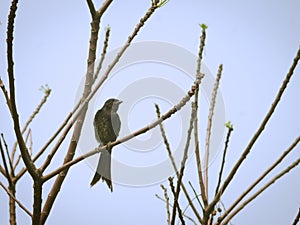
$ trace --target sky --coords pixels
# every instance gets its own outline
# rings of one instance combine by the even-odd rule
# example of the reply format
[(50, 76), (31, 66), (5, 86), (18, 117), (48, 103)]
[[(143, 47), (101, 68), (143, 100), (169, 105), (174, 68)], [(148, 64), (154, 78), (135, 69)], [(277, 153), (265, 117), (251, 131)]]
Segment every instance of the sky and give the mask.
[[(108, 97), (117, 97), (124, 101), (119, 109), (122, 122), (120, 138), (156, 119), (154, 103), (158, 103), (164, 113), (182, 98), (193, 82), (201, 30), (199, 24), (205, 23), (208, 27), (202, 68), (205, 75), (200, 97), (199, 132), (203, 150), (211, 90), (219, 65), (223, 63), (223, 73), (218, 94), (212, 137), (209, 183), (212, 191), (216, 182), (225, 134), (223, 123), (231, 121), (234, 127), (225, 168), (226, 175), (249, 142), (270, 107), (299, 47), (300, 34), (299, 1), (295, 0), (282, 1), (258, 0), (246, 2), (234, 0), (188, 1), (170, 0), (165, 6), (157, 10), (145, 24), (129, 49), (90, 104), (78, 150), (76, 155), (80, 155), (97, 146), (92, 127), (93, 116)], [(34, 151), (38, 151), (63, 121), (80, 97), (87, 61), (91, 17), (85, 0), (43, 1), (32, 0), (31, 2), (20, 1), (15, 24), (14, 53), (17, 102), (21, 124), (25, 123), (43, 96), (39, 86), (48, 84), (52, 91), (47, 103), (31, 125)], [(110, 193), (106, 185), (101, 182), (90, 189), (89, 183), (93, 175), (98, 156), (92, 157), (71, 168), (46, 224), (71, 223), (75, 225), (86, 224), (141, 224), (166, 224), (165, 204), (154, 195), (164, 196), (159, 184), (168, 185), (167, 178), (173, 174), (159, 131), (155, 130), (114, 148), (113, 163), (114, 192)], [(279, 105), (256, 144), (225, 193), (222, 201), (227, 207), (267, 168), (272, 164), (300, 133), (300, 107), (297, 98), (300, 88), (300, 70), (298, 67)], [(273, 224), (280, 225), (291, 224), (298, 210), (300, 202), (299, 187), (300, 168), (296, 168), (280, 180), (248, 206), (232, 220), (232, 224), (257, 225)], [(139, 20), (147, 10), (151, 1), (130, 0), (113, 2), (101, 20), (98, 55), (101, 51), (105, 27), (111, 27), (111, 33), (104, 69), (116, 53), (125, 42)], [(166, 133), (179, 163), (185, 141), (190, 108), (189, 103), (183, 110), (165, 123)], [(7, 87), (6, 62), (6, 25), (10, 2), (2, 0), (0, 11), (0, 75)], [(12, 123), (3, 95), (0, 99), (0, 132), (4, 134), (10, 149), (15, 141)], [(32, 206), (32, 184), (27, 174), (18, 184), (17, 196), (30, 210)], [(184, 182), (190, 181), (198, 188), (194, 154), (190, 150)], [(0, 224), (8, 224), (7, 194), (0, 190)], [(271, 178), (299, 157), (300, 146), (266, 179)], [(66, 142), (46, 172), (50, 172), (62, 163), (68, 142)], [(22, 210), (17, 209), (18, 224), (29, 224), (29, 218)], [(53, 179), (45, 184), (43, 199), (45, 200)], [(182, 194), (181, 199), (183, 209), (187, 204)], [(95, 6), (100, 7), (103, 1), (95, 0)], [(187, 215), (193, 215), (187, 206)], [(0, 175), (0, 182), (7, 183)]]

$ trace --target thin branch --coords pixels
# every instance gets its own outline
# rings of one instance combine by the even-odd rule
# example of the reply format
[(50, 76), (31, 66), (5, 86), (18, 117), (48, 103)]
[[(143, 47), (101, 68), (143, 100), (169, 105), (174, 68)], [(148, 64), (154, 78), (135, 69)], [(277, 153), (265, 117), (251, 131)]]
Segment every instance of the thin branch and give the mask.
[(210, 145), (210, 141), (212, 125), (213, 118), (216, 101), (216, 98), (218, 90), (220, 80), (222, 73), (223, 67), (222, 63), (219, 67), (217, 77), (215, 82), (211, 100), (210, 105), (208, 120), (206, 136), (205, 148), (205, 152), (204, 171), (204, 181), (206, 198), (208, 198), (208, 170)]
[(11, 4), (10, 11), (8, 18), (7, 33), (7, 57), (8, 67), (7, 72), (8, 70), (10, 101), (11, 111), (11, 115), (13, 120), (15, 133), (20, 149), (23, 160), (30, 174), (33, 178), (37, 178), (38, 176), (35, 165), (34, 164), (30, 157), (29, 153), (21, 133), (19, 119), (19, 117), (17, 109), (15, 96), (14, 73), (13, 49), (13, 38), (14, 24), (16, 15), (17, 7), (18, 0), (13, 0)]
[(162, 185), (160, 185), (164, 193), (165, 200), (166, 204), (167, 216), (167, 221), (168, 225), (170, 225), (170, 211), (169, 204), (170, 206), (169, 199), (167, 189), (168, 188), (166, 188)]
[(15, 196), (12, 194), (11, 193), (4, 185), (1, 181), (0, 184), (0, 185), (13, 200), (14, 198), (14, 200), (20, 207), (22, 209), (32, 218), (32, 214), (31, 213), (21, 202), (17, 200)]
[[(43, 106), (46, 102), (51, 93), (51, 89), (46, 85), (45, 87), (42, 86), (40, 90), (42, 90), (44, 93), (44, 95), (41, 101), (34, 111), (30, 116), (23, 128), (21, 133), (24, 134), (28, 127), (35, 117), (40, 111)], [(13, 148), (11, 156), (11, 160), (14, 161), (14, 158), (18, 142), (16, 141), (13, 146)]]
[(247, 205), (251, 202), (258, 196), (262, 193), (279, 179), (285, 175), (298, 165), (300, 162), (300, 158), (297, 159), (297, 160), (280, 173), (272, 179), (267, 183), (260, 189), (250, 197), (241, 204), (240, 206), (230, 213), (220, 225), (225, 225), (238, 213)]
[(3, 93), (6, 100), (6, 102), (11, 113), (11, 105), (7, 90), (6, 89), (4, 84), (1, 78), (0, 79), (0, 87)]
[[(175, 218), (176, 216), (176, 209), (177, 207), (177, 209), (181, 223), (183, 225), (185, 225), (185, 222), (183, 218), (183, 214), (179, 204), (178, 202), (178, 198), (174, 197), (176, 196), (176, 192), (173, 181), (173, 177), (169, 177), (169, 183), (171, 188), (172, 194), (173, 192), (174, 199), (173, 210), (172, 210), (174, 214), (172, 214), (172, 219), (173, 217)], [(169, 223), (172, 224), (176, 223), (175, 222), (175, 219), (174, 222), (172, 223), (172, 221)], [(175, 206), (175, 204), (177, 205), (175, 209), (174, 205)]]
[(99, 63), (96, 70), (94, 77), (94, 82), (97, 79), (99, 74), (102, 67), (103, 62), (105, 58), (108, 45), (109, 38), (110, 34), (110, 29), (109, 25), (106, 29), (105, 39), (103, 45), (103, 47)]
[(188, 182), (194, 193), (195, 197), (197, 200), (202, 210), (204, 210), (204, 208), (198, 196), (198, 194), (197, 194), (195, 189), (190, 181)]
[(221, 222), (237, 205), (241, 202), (243, 198), (247, 195), (272, 171), (284, 160), (286, 156), (293, 151), (299, 142), (300, 140), (300, 136), (295, 139), (295, 140), (288, 148), (287, 150), (283, 152), (283, 153), (267, 170), (254, 182), (238, 197), (224, 213), (223, 215), (218, 218), (218, 222)]
[[(189, 220), (195, 225), (197, 225), (197, 223), (190, 217), (185, 214), (182, 215)], [(155, 197), (164, 202), (166, 202), (166, 200), (161, 197), (157, 194), (155, 194)], [(169, 206), (173, 208), (172, 204), (169, 203)]]
[[(186, 96), (184, 96), (180, 102), (172, 108), (169, 111), (153, 122), (138, 130), (126, 136), (111, 143), (110, 142), (110, 147), (113, 147), (120, 144), (125, 142), (152, 129), (161, 123), (165, 120), (171, 117), (172, 115), (181, 110), (181, 109), (190, 99), (194, 94), (195, 92), (195, 86), (194, 84), (188, 92)], [(73, 165), (85, 159), (106, 149), (107, 146), (101, 146), (103, 147), (98, 147), (76, 158), (71, 161), (66, 163), (60, 167), (48, 174), (43, 177), (44, 181), (46, 181), (57, 175), (61, 172), (67, 169)], [(195, 83), (200, 82), (200, 80), (196, 80)]]
[(248, 154), (249, 154), (254, 144), (260, 135), (263, 131), (266, 125), (273, 114), (275, 109), (280, 101), (281, 98), (292, 76), (300, 58), (300, 48), (299, 48), (296, 56), (278, 92), (269, 110), (263, 120), (258, 129), (250, 141), (246, 148), (237, 162), (234, 166), (221, 187), (213, 200), (208, 207), (208, 211), (212, 211), (215, 205), (219, 200), (221, 196), (222, 195), (229, 184), (238, 170), (240, 166), (246, 158)]
[(223, 172), (224, 167), (226, 158), (226, 155), (227, 151), (230, 138), (230, 136), (233, 130), (233, 127), (231, 123), (229, 122), (224, 125), (228, 128), (228, 130), (226, 138), (225, 145), (223, 153), (221, 167), (219, 173), (218, 180), (215, 192), (215, 196), (217, 194), (221, 183)]
[(184, 150), (183, 157), (181, 162), (181, 166), (179, 174), (177, 181), (176, 189), (176, 193), (174, 195), (174, 205), (172, 214), (171, 225), (173, 225), (175, 222), (176, 208), (179, 207), (179, 202), (178, 204), (179, 198), (180, 188), (182, 181), (183, 176), (185, 167), (185, 162), (186, 164), (188, 150), (191, 138), (191, 134), (193, 129), (194, 120), (196, 116), (195, 114), (196, 112), (193, 107), (191, 114), (190, 122), (188, 131), (187, 132), (187, 137), (186, 144)]
[[(162, 122), (160, 125), (160, 128), (168, 154), (169, 157), (175, 172), (177, 176), (178, 179), (179, 175), (179, 171), (175, 163), (175, 161), (172, 155), (172, 150), (171, 152), (170, 146), (168, 142), (164, 128)], [(186, 197), (191, 207), (199, 222), (202, 223), (202, 220), (198, 212), (198, 211), (193, 203), (192, 199), (191, 199), (185, 186), (184, 183), (181, 183), (181, 186)], [(156, 106), (156, 111), (158, 118), (162, 117), (160, 116), (160, 112), (159, 107), (156, 103), (155, 108)], [(200, 83), (201, 81), (204, 76), (205, 75), (200, 76), (197, 76), (196, 79), (198, 79)], [(195, 88), (197, 88), (197, 85), (195, 85)], [(199, 89), (199, 84), (198, 87)]]
[[(33, 144), (32, 139), (32, 135), (30, 127), (25, 137), (25, 144), (27, 144), (29, 138), (29, 153), (32, 158), (32, 146)], [(20, 154), (16, 161), (14, 167), (13, 166), (14, 170), (15, 170), (18, 165), (19, 164), (21, 155)]]
[(7, 159), (8, 159), (11, 171), (13, 172), (13, 168), (12, 161), (11, 162), (9, 155), (10, 157), (9, 153), (8, 146), (5, 140), (3, 133), (1, 133), (1, 137), (3, 141), (4, 146), (6, 151)]
[(294, 220), (292, 225), (297, 225), (300, 219), (300, 207), (298, 210), (297, 216), (296, 214), (295, 220)]
[[(194, 105), (196, 112), (196, 117), (194, 123), (194, 130), (195, 148), (195, 152), (196, 160), (198, 175), (199, 185), (202, 198), (204, 205), (207, 206), (208, 202), (207, 197), (205, 191), (204, 180), (203, 182), (202, 168), (200, 154), (199, 142), (198, 127), (198, 106), (199, 96), (198, 98), (199, 89), (198, 89), (195, 94), (195, 98)], [(198, 55), (197, 63), (196, 76), (199, 76), (201, 73), (201, 66), (205, 44), (206, 34), (206, 28), (202, 28), (202, 34), (200, 38), (199, 52)]]
[(1, 139), (0, 140), (0, 150), (3, 163), (5, 171), (7, 175), (6, 177), (9, 183), (10, 186), (12, 183), (11, 176), (10, 178), (8, 167), (6, 161), (5, 153), (4, 152)]

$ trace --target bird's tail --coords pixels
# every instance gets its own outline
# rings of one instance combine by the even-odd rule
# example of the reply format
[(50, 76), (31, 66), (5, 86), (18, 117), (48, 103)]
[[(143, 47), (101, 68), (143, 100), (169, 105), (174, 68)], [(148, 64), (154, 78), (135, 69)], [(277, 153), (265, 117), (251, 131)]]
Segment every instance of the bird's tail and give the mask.
[(101, 179), (106, 182), (112, 193), (113, 189), (113, 188), (111, 180), (111, 151), (105, 150), (101, 152), (101, 153), (98, 164), (97, 169), (93, 178), (90, 184), (91, 187), (95, 184)]

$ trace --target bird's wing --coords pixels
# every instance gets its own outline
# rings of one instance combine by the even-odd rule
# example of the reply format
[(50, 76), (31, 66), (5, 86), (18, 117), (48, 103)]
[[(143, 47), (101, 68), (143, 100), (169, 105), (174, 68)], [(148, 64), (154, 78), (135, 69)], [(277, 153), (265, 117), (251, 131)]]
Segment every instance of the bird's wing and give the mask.
[(118, 114), (117, 113), (113, 113), (115, 114), (112, 114), (112, 123), (114, 132), (116, 137), (118, 137), (120, 130), (121, 122)]

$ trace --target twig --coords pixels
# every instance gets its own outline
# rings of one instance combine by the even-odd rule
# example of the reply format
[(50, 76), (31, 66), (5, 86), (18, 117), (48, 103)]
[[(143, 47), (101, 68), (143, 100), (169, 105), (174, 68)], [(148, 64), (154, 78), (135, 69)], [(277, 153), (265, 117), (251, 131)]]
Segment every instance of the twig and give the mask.
[(279, 179), (286, 174), (291, 170), (297, 166), (300, 162), (300, 158), (297, 159), (297, 160), (280, 173), (272, 179), (267, 183), (260, 189), (254, 194), (242, 203), (240, 206), (230, 213), (220, 225), (225, 225), (239, 212), (248, 204), (253, 201), (256, 197), (262, 193)]
[[(195, 148), (195, 152), (196, 160), (198, 175), (199, 185), (202, 198), (204, 205), (207, 206), (208, 202), (205, 189), (202, 172), (202, 167), (201, 162), (199, 145), (198, 124), (198, 104), (199, 98), (198, 96), (199, 90), (198, 88), (195, 94), (195, 100), (194, 105), (196, 112), (196, 117), (194, 123), (194, 130)], [(202, 30), (202, 34), (200, 38), (199, 52), (198, 55), (197, 63), (196, 76), (199, 76), (201, 73), (201, 66), (203, 55), (204, 48), (205, 44), (206, 34), (206, 29), (203, 25)]]
[[(168, 152), (168, 155), (169, 157), (175, 172), (177, 176), (178, 179), (179, 175), (179, 172), (175, 163), (174, 159), (172, 155), (172, 150), (171, 152), (170, 146), (168, 142), (164, 128), (162, 123), (160, 123), (160, 128), (165, 145)], [(181, 186), (186, 197), (191, 207), (199, 222), (201, 223), (202, 220), (198, 212), (198, 211), (194, 205), (192, 200), (189, 195), (185, 186), (184, 183), (181, 183)], [(159, 107), (156, 103), (155, 108), (156, 106), (156, 111), (158, 118), (162, 117), (160, 116), (160, 112)], [(197, 76), (196, 79), (198, 79), (200, 83), (204, 75), (202, 76)], [(197, 88), (197, 85), (195, 85), (195, 88)], [(199, 88), (199, 85), (198, 86)]]
[[(183, 213), (184, 218), (185, 217), (192, 222), (193, 222), (194, 225), (197, 225), (197, 223), (190, 217)], [(155, 194), (155, 198), (156, 197), (160, 200), (164, 202), (166, 202), (166, 200), (158, 195), (159, 194)], [(169, 203), (169, 206), (173, 208), (172, 204)]]
[(3, 93), (6, 100), (6, 102), (11, 113), (11, 105), (7, 90), (6, 89), (4, 84), (1, 78), (0, 79), (0, 87)]
[(167, 216), (167, 221), (168, 225), (170, 225), (170, 211), (169, 204), (170, 206), (169, 199), (167, 189), (168, 188), (166, 188), (162, 185), (160, 185), (164, 193), (165, 200), (166, 204)]
[[(51, 93), (51, 89), (46, 85), (45, 87), (42, 86), (40, 90), (42, 90), (44, 92), (44, 96), (39, 104), (34, 111), (30, 116), (23, 128), (21, 133), (24, 134), (28, 127), (35, 117), (40, 111), (43, 106), (46, 102)], [(14, 159), (14, 158), (18, 142), (16, 141), (13, 146), (12, 154), (11, 155), (11, 159), (13, 163)]]
[(224, 125), (228, 128), (228, 130), (226, 138), (225, 145), (223, 153), (221, 167), (219, 173), (218, 180), (215, 192), (215, 196), (217, 194), (221, 183), (223, 171), (225, 163), (226, 157), (226, 155), (227, 151), (230, 138), (230, 136), (233, 130), (233, 127), (231, 123), (229, 122)]
[(109, 38), (110, 34), (110, 29), (109, 25), (106, 29), (105, 39), (104, 42), (102, 51), (99, 63), (96, 70), (94, 77), (94, 81), (96, 80), (99, 74), (102, 67), (103, 62), (105, 58), (108, 45)]
[(292, 225), (297, 225), (300, 219), (300, 207), (298, 210), (297, 216), (296, 214), (295, 220), (294, 220)]
[(185, 165), (187, 159), (187, 155), (191, 137), (191, 133), (192, 133), (195, 116), (196, 111), (193, 109), (192, 109), (190, 121), (189, 128), (187, 132), (187, 137), (186, 144), (184, 150), (183, 157), (181, 162), (181, 166), (179, 174), (177, 181), (176, 190), (176, 192), (174, 196), (174, 205), (172, 214), (171, 225), (173, 225), (175, 222), (176, 208), (179, 207), (179, 203), (178, 202), (180, 190), (180, 186), (182, 182), (182, 178), (184, 173)]
[[(28, 138), (30, 142), (29, 147), (29, 153), (31, 157), (32, 155), (32, 147), (33, 143), (32, 142), (31, 129), (29, 129), (26, 135), (25, 139), (25, 143), (26, 143), (28, 142)], [(13, 170), (15, 170), (18, 165), (20, 161), (21, 155), (19, 155), (16, 161), (14, 167), (13, 165)]]
[(32, 215), (30, 211), (19, 201), (18, 201), (14, 195), (12, 195), (10, 191), (6, 188), (2, 182), (0, 182), (0, 185), (13, 200), (14, 198), (14, 200), (20, 207), (22, 209), (31, 217), (32, 217)]
[[(178, 196), (176, 199), (175, 195), (176, 197), (176, 192), (173, 181), (173, 177), (169, 177), (169, 182), (171, 189), (172, 192), (174, 197), (174, 201), (172, 213), (172, 219), (176, 217), (176, 209), (177, 209), (181, 223), (184, 225), (185, 223), (184, 218), (183, 220), (183, 215), (182, 211), (178, 202)], [(173, 223), (172, 222), (171, 220), (170, 224), (174, 224), (175, 223), (175, 219)], [(176, 207), (175, 209), (175, 205), (177, 205)]]
[[(194, 94), (195, 92), (195, 86), (194, 84), (188, 92), (187, 95), (183, 97), (181, 101), (158, 119), (142, 128), (126, 136), (111, 143), (110, 142), (110, 147), (113, 147), (120, 144), (125, 142), (152, 129), (161, 123), (165, 120), (169, 118), (174, 114), (180, 110), (190, 99)], [(71, 166), (89, 157), (106, 149), (107, 146), (101, 146), (103, 147), (98, 147), (76, 158), (71, 161), (66, 163), (60, 167), (48, 174), (43, 177), (44, 181), (47, 181), (61, 172), (67, 169)], [(201, 80), (196, 80), (195, 83), (200, 81)]]
[(204, 184), (205, 188), (206, 198), (208, 198), (208, 171), (210, 144), (210, 140), (213, 118), (216, 101), (217, 92), (218, 92), (219, 83), (221, 78), (223, 67), (222, 63), (219, 67), (217, 77), (215, 82), (211, 100), (210, 105), (208, 120), (206, 135), (205, 150), (204, 172)]
[(0, 141), (0, 150), (3, 163), (5, 171), (7, 176), (6, 177), (9, 183), (10, 186), (12, 183), (11, 176), (10, 178), (8, 167), (6, 161), (5, 154), (3, 148), (1, 138)]
[(288, 148), (264, 173), (254, 182), (241, 194), (224, 213), (223, 215), (218, 218), (218, 222), (220, 222), (237, 206), (247, 194), (248, 194), (272, 171), (274, 170), (274, 168), (278, 166), (288, 154), (292, 152), (300, 141), (300, 136), (295, 139), (295, 140)]
[(215, 197), (208, 207), (208, 211), (212, 211), (215, 205), (219, 200), (221, 196), (233, 178), (240, 166), (246, 158), (247, 156), (250, 152), (254, 144), (260, 135), (263, 131), (267, 123), (273, 114), (275, 109), (280, 101), (281, 98), (293, 74), (298, 62), (300, 58), (300, 48), (299, 48), (296, 56), (278, 92), (269, 110), (263, 120), (258, 129), (250, 141), (246, 148), (237, 162), (232, 169), (222, 185), (219, 190)]
[(197, 194), (195, 189), (190, 181), (188, 182), (194, 193), (195, 197), (197, 200), (202, 210), (204, 210), (204, 208), (198, 196), (198, 194)]
[(11, 161), (9, 156), (11, 155), (9, 155), (8, 146), (5, 140), (3, 133), (1, 133), (1, 137), (3, 141), (3, 143), (5, 147), (7, 158), (8, 159), (11, 171), (13, 172), (13, 168), (12, 161)]

